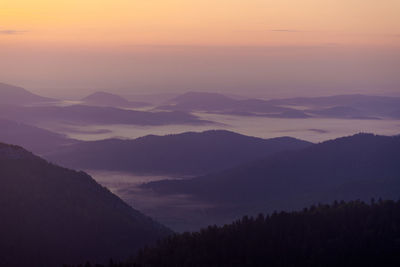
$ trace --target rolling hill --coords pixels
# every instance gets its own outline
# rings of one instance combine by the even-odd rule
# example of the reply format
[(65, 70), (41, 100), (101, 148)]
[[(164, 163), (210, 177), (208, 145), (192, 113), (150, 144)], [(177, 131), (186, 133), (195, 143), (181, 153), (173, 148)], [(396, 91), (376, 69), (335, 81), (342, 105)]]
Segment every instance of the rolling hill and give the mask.
[(373, 197), (397, 200), (400, 196), (400, 136), (377, 136), (370, 134), (359, 134), (333, 140), (309, 146), (303, 149), (283, 152), (246, 164), (220, 172), (185, 180), (166, 180), (144, 184), (142, 187), (163, 195), (189, 195), (193, 199), (207, 203), (212, 207), (203, 213), (219, 217), (220, 222), (226, 222), (228, 218), (232, 219), (243, 214), (253, 214), (261, 211), (290, 210), (320, 202), (329, 202), (337, 199), (350, 200), (359, 199), (368, 200)]
[(80, 143), (71, 145), (45, 155), (46, 158), (64, 166), (82, 169), (95, 169), (125, 171), (137, 173), (192, 175), (203, 174), (225, 169), (264, 157), (280, 151), (304, 148), (312, 143), (288, 137), (264, 139), (246, 136), (223, 130), (214, 130), (198, 133), (192, 132), (163, 136), (156, 136), (152, 135), (130, 140), (113, 139)]
[(339, 95), (320, 97), (304, 97), (281, 99), (274, 99), (269, 101), (272, 105), (287, 106), (305, 106), (309, 108), (306, 111), (315, 116), (325, 117), (348, 118), (389, 118), (396, 119), (400, 118), (395, 113), (400, 105), (400, 97), (379, 96), (355, 94), (350, 94), (348, 95)]
[(0, 105), (30, 105), (42, 103), (55, 101), (55, 99), (48, 98), (37, 95), (30, 92), (21, 87), (10, 85), (4, 83), (0, 83)]
[(271, 104), (267, 101), (258, 99), (253, 99), (237, 100), (217, 93), (193, 92), (189, 92), (173, 98), (157, 108), (163, 110), (176, 110), (190, 112), (197, 111), (224, 114), (228, 114), (246, 116), (264, 116), (271, 117), (294, 118), (305, 118), (310, 117), (300, 110), (298, 110)]
[(12, 120), (23, 122), (28, 124), (45, 123), (49, 123), (54, 122), (58, 123), (89, 124), (105, 125), (110, 124), (150, 125), (190, 124), (202, 124), (211, 123), (210, 121), (206, 121), (188, 113), (179, 111), (159, 112), (153, 112), (129, 110), (111, 107), (90, 106), (82, 105), (73, 105), (71, 106), (50, 106), (28, 107), (22, 107), (14, 106), (0, 107), (0, 117)]
[(358, 94), (348, 95), (339, 95), (320, 97), (303, 97), (265, 100), (261, 99), (234, 99), (218, 93), (188, 92), (172, 99), (157, 108), (164, 110), (198, 111), (205, 112), (246, 116), (261, 116), (281, 118), (303, 118), (314, 117), (331, 118), (354, 119), (377, 119), (381, 118), (398, 119), (398, 108), (400, 105), (400, 97), (362, 95)]
[(129, 101), (126, 99), (118, 95), (109, 93), (107, 92), (96, 92), (86, 97), (81, 100), (84, 104), (89, 105), (102, 106), (119, 107), (132, 108), (136, 108), (148, 106), (151, 105), (148, 103), (135, 101)]
[(77, 140), (71, 139), (59, 134), (43, 129), (25, 124), (3, 119), (0, 119), (0, 142), (5, 143), (21, 146), (37, 154), (49, 153), (57, 150), (64, 146), (74, 144), (80, 142)]

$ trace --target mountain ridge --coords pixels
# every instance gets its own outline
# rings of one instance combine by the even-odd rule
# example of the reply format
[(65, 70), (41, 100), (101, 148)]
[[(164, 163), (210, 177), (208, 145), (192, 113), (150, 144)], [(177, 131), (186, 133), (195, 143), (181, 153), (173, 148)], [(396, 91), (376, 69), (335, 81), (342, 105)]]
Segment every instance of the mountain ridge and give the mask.
[[(140, 187), (164, 196), (173, 195), (186, 195), (195, 201), (199, 201), (213, 207), (205, 214), (225, 214), (232, 219), (241, 214), (253, 214), (261, 209), (268, 212), (275, 209), (290, 210), (320, 202), (328, 202), (336, 199), (351, 200), (357, 199), (366, 200), (373, 198), (396, 199), (400, 197), (400, 167), (398, 163), (400, 158), (400, 136), (382, 136), (370, 134), (359, 134), (335, 139), (312, 145), (301, 149), (279, 152), (261, 159), (218, 172), (183, 180), (165, 180), (150, 182)], [(226, 218), (218, 218), (223, 222), (227, 222)]]
[(302, 148), (312, 143), (289, 137), (266, 139), (247, 136), (224, 130), (212, 130), (203, 132), (188, 132), (163, 136), (150, 135), (130, 140), (110, 139), (80, 143), (63, 148), (53, 153), (48, 153), (45, 157), (62, 165), (69, 166), (76, 168), (127, 171), (142, 173), (153, 173), (187, 175), (202, 174), (217, 170), (221, 170), (229, 167), (286, 149), (293, 149)]
[(30, 125), (0, 118), (0, 142), (11, 144), (18, 145), (38, 154), (48, 153), (55, 150), (59, 149), (60, 147), (80, 142), (80, 141), (66, 137), (66, 136), (47, 130)]
[(81, 99), (82, 102), (86, 104), (93, 105), (104, 106), (125, 107), (136, 108), (148, 106), (150, 105), (149, 103), (136, 101), (130, 101), (118, 95), (106, 92), (100, 91), (91, 94)]
[(7, 84), (3, 83), (0, 82), (0, 104), (11, 105), (28, 105), (37, 104), (45, 102), (48, 102), (57, 101), (54, 99), (40, 96), (32, 93), (21, 87)]
[(363, 95), (361, 94), (337, 95), (318, 97), (304, 97), (273, 99), (266, 100), (253, 98), (243, 99), (237, 99), (231, 98), (222, 94), (215, 93), (187, 92), (166, 102), (165, 104), (157, 107), (162, 110), (179, 110), (191, 112), (195, 111), (246, 116), (260, 116), (276, 118), (304, 118), (313, 117), (332, 118), (355, 119), (378, 119), (383, 118), (398, 119), (398, 106), (400, 106), (400, 97)]
[(0, 262), (2, 266), (60, 266), (65, 263), (77, 263), (88, 260), (99, 262), (106, 262), (111, 256), (122, 260), (128, 257), (135, 249), (154, 242), (158, 239), (169, 234), (170, 230), (130, 207), (107, 189), (100, 185), (85, 173), (67, 169), (51, 164), (20, 147), (0, 143), (0, 212), (2, 219), (0, 223), (0, 247), (3, 251), (0, 255)]

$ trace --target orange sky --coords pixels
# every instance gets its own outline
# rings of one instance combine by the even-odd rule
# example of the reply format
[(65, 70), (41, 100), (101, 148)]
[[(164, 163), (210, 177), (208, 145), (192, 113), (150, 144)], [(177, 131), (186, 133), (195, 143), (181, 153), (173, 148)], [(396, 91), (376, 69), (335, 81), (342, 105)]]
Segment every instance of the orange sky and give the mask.
[(100, 90), (113, 90), (125, 92), (155, 92), (196, 90), (230, 92), (240, 94), (245, 89), (246, 94), (278, 95), (324, 95), (340, 93), (400, 93), (400, 0), (64, 0), (0, 0), (0, 82), (10, 83), (51, 94), (70, 94), (81, 95), (85, 92)]
[(397, 46), (400, 42), (400, 0), (218, 0), (48, 0), (1, 0), (0, 5), (0, 44), (46, 45), (75, 45), (104, 46), (128, 44), (137, 45), (295, 45), (335, 44), (356, 45), (380, 45)]

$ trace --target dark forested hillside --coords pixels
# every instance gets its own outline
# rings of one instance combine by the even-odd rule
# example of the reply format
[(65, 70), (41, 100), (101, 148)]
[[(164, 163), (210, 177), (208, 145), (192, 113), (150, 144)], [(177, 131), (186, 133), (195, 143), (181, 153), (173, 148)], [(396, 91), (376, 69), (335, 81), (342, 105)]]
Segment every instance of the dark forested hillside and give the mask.
[(163, 240), (154, 247), (144, 248), (132, 261), (121, 264), (110, 264), (109, 267), (154, 267), (158, 266), (173, 267), (194, 266), (198, 267), (213, 266), (223, 267), (227, 266), (248, 267), (261, 266), (281, 267), (302, 266), (313, 267), (322, 266), (326, 267), (385, 266), (400, 266), (400, 201), (380, 201), (369, 204), (357, 201), (347, 203), (343, 202), (326, 205), (313, 206), (300, 212), (276, 212), (268, 216), (260, 215), (254, 218), (247, 216), (228, 225), (222, 227), (210, 226), (198, 232), (177, 234)]
[(0, 144), (0, 266), (38, 266), (42, 267), (51, 266), (59, 266), (63, 263), (78, 263), (89, 259), (99, 262), (105, 261), (110, 257), (125, 258), (135, 250), (160, 238), (170, 233), (167, 229), (130, 207), (106, 189), (98, 184), (87, 174), (55, 166), (17, 146)]
[(45, 157), (64, 166), (77, 168), (128, 171), (139, 173), (152, 173), (197, 175), (228, 168), (264, 157), (280, 151), (303, 148), (312, 144), (308, 142), (287, 137), (264, 139), (246, 136), (227, 131), (208, 131), (200, 133), (190, 132), (181, 134), (162, 136), (147, 136), (133, 140), (124, 140), (114, 139), (81, 143), (63, 148)]

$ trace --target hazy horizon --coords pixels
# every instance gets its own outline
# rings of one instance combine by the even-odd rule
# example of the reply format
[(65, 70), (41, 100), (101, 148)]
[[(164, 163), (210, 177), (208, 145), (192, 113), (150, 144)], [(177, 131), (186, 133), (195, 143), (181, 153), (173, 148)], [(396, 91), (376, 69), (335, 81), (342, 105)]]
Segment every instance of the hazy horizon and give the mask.
[(342, 94), (386, 94), (395, 95), (400, 93), (400, 25), (397, 12), (400, 8), (400, 2), (395, 0), (381, 2), (353, 0), (328, 1), (308, 0), (299, 2), (287, 0), (283, 1), (240, 0), (200, 1), (163, 0), (145, 1), (61, 1), (55, 2), (44, 0), (33, 1), (25, 0), (15, 1), (5, 0), (0, 7), (0, 81), (21, 86), (40, 94), (56, 97), (80, 97), (99, 90), (122, 94), (167, 93), (180, 93), (188, 91), (203, 91), (243, 95), (250, 97), (267, 97), (314, 96)]
[(400, 51), (395, 49), (383, 50), (370, 47), (353, 48), (330, 45), (317, 47), (232, 47), (138, 46), (131, 47), (129, 51), (111, 50), (93, 50), (86, 48), (71, 50), (66, 49), (45, 51), (39, 48), (26, 51), (14, 51), (10, 47), (0, 63), (0, 81), (20, 86), (37, 93), (53, 97), (78, 98), (96, 91), (105, 91), (121, 94), (163, 94), (167, 93), (178, 94), (189, 91), (214, 92), (252, 97), (274, 98), (304, 96), (322, 96), (340, 94), (396, 95), (400, 92), (400, 78), (396, 70), (400, 69)]

